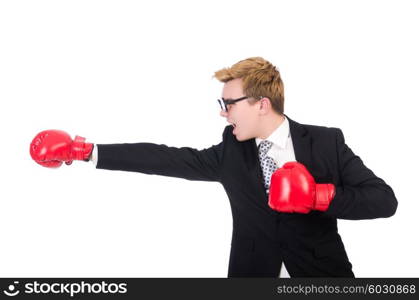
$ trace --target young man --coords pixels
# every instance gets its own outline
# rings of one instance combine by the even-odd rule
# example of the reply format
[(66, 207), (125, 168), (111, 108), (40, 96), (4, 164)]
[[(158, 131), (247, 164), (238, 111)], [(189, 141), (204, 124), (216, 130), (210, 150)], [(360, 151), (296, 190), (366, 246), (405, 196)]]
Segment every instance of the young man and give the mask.
[(31, 143), (30, 152), (33, 159), (45, 167), (58, 167), (65, 161), (68, 165), (74, 160), (93, 160), (99, 169), (131, 171), (184, 178), (190, 180), (217, 181), (223, 185), (231, 204), (233, 220), (233, 230), (228, 277), (353, 277), (352, 267), (337, 229), (337, 219), (369, 219), (393, 216), (397, 207), (397, 201), (391, 188), (364, 165), (345, 143), (341, 129), (299, 124), (283, 114), (284, 101), (283, 85), (279, 72), (272, 64), (260, 57), (254, 57), (239, 62), (214, 74), (224, 84), (222, 99), (218, 100), (222, 109), (220, 114), (231, 124), (224, 129), (222, 143), (202, 150), (185, 147), (177, 148), (148, 143), (96, 145), (85, 143), (84, 138), (78, 137), (73, 141), (67, 133), (55, 130), (49, 130), (39, 133)]

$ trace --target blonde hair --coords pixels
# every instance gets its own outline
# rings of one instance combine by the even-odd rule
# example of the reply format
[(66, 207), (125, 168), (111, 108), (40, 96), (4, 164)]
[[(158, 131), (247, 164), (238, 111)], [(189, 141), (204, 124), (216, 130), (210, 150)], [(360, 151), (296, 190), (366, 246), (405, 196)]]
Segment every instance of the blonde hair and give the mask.
[(243, 82), (243, 90), (246, 96), (251, 97), (256, 99), (249, 102), (254, 103), (260, 99), (260, 97), (265, 97), (269, 98), (274, 111), (282, 115), (284, 110), (284, 86), (279, 72), (276, 67), (266, 60), (261, 57), (252, 57), (240, 61), (228, 68), (224, 68), (215, 72), (214, 77), (224, 83), (237, 78), (241, 78)]

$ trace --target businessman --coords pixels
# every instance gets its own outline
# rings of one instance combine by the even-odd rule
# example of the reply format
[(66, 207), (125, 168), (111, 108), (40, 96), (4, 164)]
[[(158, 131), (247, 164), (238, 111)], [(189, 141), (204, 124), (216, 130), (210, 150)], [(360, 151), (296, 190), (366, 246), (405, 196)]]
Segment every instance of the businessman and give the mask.
[(226, 126), (219, 144), (200, 150), (187, 147), (178, 148), (148, 143), (122, 144), (88, 144), (83, 137), (76, 136), (74, 140), (65, 132), (57, 130), (46, 130), (36, 135), (30, 146), (31, 158), (44, 167), (58, 167), (64, 162), (69, 165), (74, 160), (92, 160), (98, 169), (130, 171), (184, 178), (189, 180), (216, 181), (222, 184), (230, 201), (233, 220), (233, 228), (228, 277), (355, 277), (337, 228), (337, 218), (354, 220), (391, 217), (397, 209), (397, 201), (391, 187), (364, 165), (361, 159), (346, 145), (342, 131), (336, 128), (299, 124), (284, 114), (284, 89), (280, 74), (276, 67), (261, 57), (252, 57), (215, 72), (215, 77), (223, 83), (222, 98), (218, 100), (221, 108), (220, 114), (230, 125)]

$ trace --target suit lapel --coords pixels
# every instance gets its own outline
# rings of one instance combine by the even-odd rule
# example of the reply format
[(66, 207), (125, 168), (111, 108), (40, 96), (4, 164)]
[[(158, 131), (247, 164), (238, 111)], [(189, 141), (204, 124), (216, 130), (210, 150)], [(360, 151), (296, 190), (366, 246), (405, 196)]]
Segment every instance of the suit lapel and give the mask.
[(261, 169), (260, 164), (258, 153), (258, 151), (255, 138), (250, 140), (246, 141), (246, 146), (244, 147), (244, 151), (245, 159), (247, 163), (247, 166), (248, 170), (256, 176), (263, 186), (263, 177)]
[(310, 167), (312, 164), (311, 138), (306, 129), (300, 124), (292, 120), (287, 116), (289, 122), (292, 141), (294, 149), (295, 155), (297, 161), (303, 164), (310, 170)]

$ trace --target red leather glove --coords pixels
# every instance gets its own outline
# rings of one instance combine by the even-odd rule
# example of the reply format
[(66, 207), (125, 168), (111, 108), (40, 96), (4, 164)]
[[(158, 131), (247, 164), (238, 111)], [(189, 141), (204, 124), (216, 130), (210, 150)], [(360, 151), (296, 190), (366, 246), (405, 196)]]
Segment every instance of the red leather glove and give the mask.
[(68, 165), (72, 163), (73, 160), (88, 160), (93, 148), (93, 143), (85, 143), (85, 138), (76, 136), (73, 142), (70, 135), (63, 131), (57, 130), (46, 130), (37, 134), (30, 144), (30, 154), (33, 160), (44, 167), (60, 167), (64, 161)]
[(328, 209), (330, 203), (335, 195), (335, 188), (333, 184), (316, 184), (314, 179), (305, 166), (297, 162), (287, 162), (283, 167), (276, 170), (272, 175), (270, 188), (268, 205), (273, 209), (281, 212), (294, 213), (308, 213), (312, 210), (317, 210), (324, 211)]

